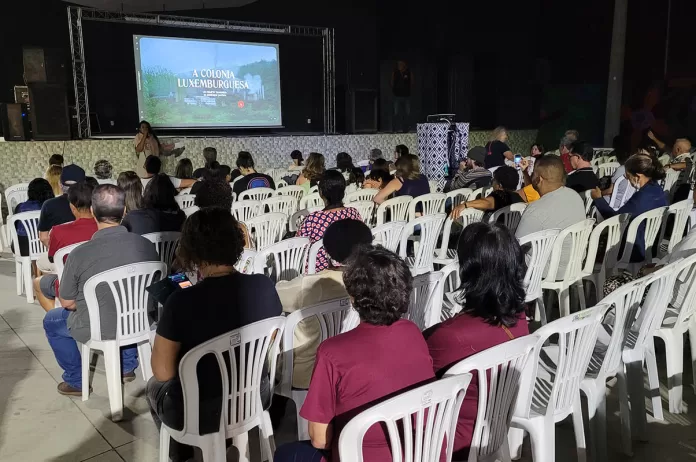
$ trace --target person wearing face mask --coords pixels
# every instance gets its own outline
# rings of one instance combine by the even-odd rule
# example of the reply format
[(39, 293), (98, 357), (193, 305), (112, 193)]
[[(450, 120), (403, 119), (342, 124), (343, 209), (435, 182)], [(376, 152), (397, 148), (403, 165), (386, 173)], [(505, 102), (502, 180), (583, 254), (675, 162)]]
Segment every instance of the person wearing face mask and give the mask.
[[(618, 210), (613, 210), (606, 201), (602, 199), (602, 191), (597, 187), (591, 193), (595, 207), (605, 220), (618, 214), (629, 213), (633, 219), (643, 213), (668, 204), (665, 194), (658, 181), (665, 178), (665, 172), (663, 167), (656, 157), (641, 154), (637, 154), (628, 159), (625, 164), (626, 178), (630, 184), (636, 191), (630, 199)], [(631, 259), (632, 263), (645, 260), (645, 247), (644, 236), (645, 224), (639, 228)]]

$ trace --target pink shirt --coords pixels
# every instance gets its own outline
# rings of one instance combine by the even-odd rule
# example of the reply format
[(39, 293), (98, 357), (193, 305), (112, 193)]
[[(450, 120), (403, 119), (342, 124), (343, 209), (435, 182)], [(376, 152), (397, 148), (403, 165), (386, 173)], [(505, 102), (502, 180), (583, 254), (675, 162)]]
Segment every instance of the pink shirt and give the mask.
[[(300, 412), (301, 416), (311, 422), (327, 424), (333, 423), (331, 462), (339, 461), (338, 444), (341, 430), (351, 418), (387, 396), (416, 384), (431, 380), (434, 376), (432, 363), (427, 346), (419, 329), (413, 322), (401, 319), (390, 326), (376, 326), (362, 322), (355, 329), (322, 342), (317, 351), (316, 361), (307, 397)], [(391, 460), (391, 453), (387, 441), (387, 436), (379, 425), (373, 425), (365, 435), (363, 442), (364, 462), (379, 462)]]
[[(427, 342), (436, 375), (440, 377), (452, 366), (461, 360), (511, 339), (501, 326), (493, 326), (487, 323), (481, 318), (462, 313), (426, 331)], [(453, 460), (467, 460), (473, 434), (474, 426), (478, 408), (478, 376), (474, 373), (461, 408), (455, 438)], [(522, 312), (516, 325), (508, 329), (516, 339), (529, 334), (528, 324)]]

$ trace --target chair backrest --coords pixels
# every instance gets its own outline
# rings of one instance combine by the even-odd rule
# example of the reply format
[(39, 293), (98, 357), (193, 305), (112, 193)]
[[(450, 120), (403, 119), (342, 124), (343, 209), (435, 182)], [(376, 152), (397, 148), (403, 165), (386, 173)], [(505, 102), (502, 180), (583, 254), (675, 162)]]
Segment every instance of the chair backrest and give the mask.
[(307, 209), (313, 207), (324, 207), (324, 202), (319, 193), (315, 192), (316, 193), (311, 193), (306, 195), (301, 198), (299, 208), (302, 209)]
[(288, 183), (283, 179), (281, 179), (276, 182), (275, 183), (276, 188), (283, 188), (288, 186)]
[(475, 354), (457, 363), (446, 371), (445, 377), (461, 374), (477, 372), (476, 379), (478, 383), (478, 405), (469, 458), (469, 462), (476, 462), (496, 453), (506, 443), (511, 420), (521, 385), (524, 371), (537, 346), (538, 340), (537, 335), (528, 335), (508, 341)]
[(415, 323), (422, 331), (440, 322), (443, 300), (443, 273), (438, 271), (420, 275), (413, 277), (413, 288), (411, 293), (409, 307), (407, 312), (403, 317)]
[(660, 229), (663, 217), (667, 209), (666, 205), (643, 213), (634, 218), (630, 223), (627, 231), (625, 244), (621, 258), (621, 262), (625, 264), (629, 264), (640, 225), (645, 223), (644, 237), (645, 247), (645, 261), (651, 261), (652, 259), (654, 242)]
[(289, 217), (293, 215), (297, 211), (298, 201), (293, 195), (286, 195), (284, 196), (276, 196), (260, 201), (265, 209), (267, 206), (270, 213), (282, 213)]
[[(658, 256), (661, 257), (672, 252), (673, 248), (682, 240), (690, 213), (694, 205), (694, 199), (690, 198), (673, 204), (668, 207), (662, 220), (660, 236), (660, 243), (664, 238), (669, 240), (666, 252), (658, 252)], [(672, 223), (671, 234), (667, 237), (667, 224), (669, 220), (667, 219), (670, 215), (674, 216)]]
[(351, 193), (345, 195), (344, 204), (355, 202), (366, 201), (372, 201), (374, 197), (380, 190), (367, 188), (368, 189), (360, 189)]
[(605, 162), (606, 157), (599, 155), (600, 156), (595, 156), (590, 162), (590, 163), (593, 167), (598, 166), (603, 163)]
[(152, 284), (167, 276), (167, 268), (164, 262), (142, 262), (122, 266), (97, 274), (86, 281), (84, 287), (84, 294), (89, 314), (91, 339), (95, 341), (102, 341), (101, 330), (99, 299), (96, 292), (98, 287), (103, 284), (109, 288), (116, 307), (116, 340), (124, 344), (128, 341), (149, 340), (150, 334), (150, 326), (147, 314), (150, 294), (145, 289)]
[(597, 173), (597, 177), (600, 178), (607, 176), (612, 176), (620, 166), (619, 162), (612, 161), (608, 161), (597, 166), (598, 168)]
[(472, 191), (467, 200), (473, 200), (483, 198), (488, 196), (493, 190), (491, 186), (485, 186)]
[(409, 204), (408, 219), (412, 220), (416, 218), (416, 210), (420, 204), (421, 209), (419, 212), (423, 216), (444, 213), (445, 211), (445, 203), (447, 196), (441, 193), (429, 193), (431, 194), (426, 194), (413, 198)]
[(382, 422), (392, 453), (392, 460), (400, 462), (427, 462), (438, 461), (446, 439), (446, 460), (450, 461), (452, 457), (455, 431), (462, 402), (471, 379), (471, 374), (463, 374), (441, 379), (405, 392), (371, 407), (352, 418), (339, 434), (339, 454), (342, 461), (363, 462), (362, 444), (366, 431), (375, 424)]
[(666, 193), (671, 194), (672, 190), (676, 184), (678, 180), (680, 175), (680, 171), (675, 170), (671, 169), (666, 169), (666, 177), (663, 184), (663, 189)]
[(375, 207), (375, 203), (370, 200), (368, 201), (359, 201), (353, 202), (346, 204), (347, 207), (351, 207), (356, 209), (360, 215), (363, 222), (369, 226), (371, 226)]
[(54, 262), (58, 278), (58, 282), (60, 283), (66, 260), (70, 252), (87, 241), (84, 241), (77, 243), (63, 247), (57, 250), (54, 255)]
[(467, 208), (462, 211), (459, 217), (455, 221), (448, 217), (447, 217), (444, 223), (440, 248), (437, 256), (439, 259), (443, 259), (447, 258), (447, 251), (448, 253), (452, 224), (456, 221), (463, 227), (465, 227), (472, 223), (481, 221), (484, 215), (484, 212), (473, 208)]
[(275, 196), (289, 196), (293, 197), (299, 202), (305, 194), (305, 189), (300, 186), (292, 185), (291, 186), (277, 187), (275, 191)]
[(584, 267), (582, 271), (584, 275), (589, 275), (593, 274), (599, 249), (600, 241), (604, 242), (605, 249), (601, 264), (605, 269), (614, 268), (618, 260), (622, 236), (628, 225), (630, 218), (630, 214), (620, 214), (605, 220), (600, 223), (593, 229), (589, 239), (588, 248)]
[(175, 257), (175, 253), (181, 236), (180, 232), (171, 231), (167, 232), (159, 232), (144, 234), (143, 237), (149, 240), (154, 244), (161, 261), (167, 265), (167, 275), (170, 271)]
[(431, 193), (437, 193), (439, 190), (439, 185), (438, 181), (430, 180), (428, 181), (429, 185), (429, 189)]
[(399, 251), (400, 257), (407, 258), (408, 239), (415, 233), (416, 227), (420, 226), (420, 239), (417, 246), (414, 246), (414, 257), (411, 268), (412, 274), (415, 276), (433, 271), (433, 260), (435, 256), (435, 248), (446, 217), (445, 213), (441, 214), (428, 215), (417, 218), (407, 223), (401, 236)]
[[(529, 367), (525, 373), (518, 397), (515, 414), (528, 419), (532, 410), (543, 415), (554, 416), (556, 421), (566, 417), (570, 412), (580, 392), (579, 386), (585, 375), (596, 341), (601, 321), (607, 309), (603, 304), (559, 319), (543, 326), (535, 332), (538, 342)], [(556, 364), (539, 364), (542, 347), (552, 336), (557, 336), (557, 345), (558, 357), (554, 359)], [(534, 388), (539, 378), (539, 368), (543, 368), (551, 374), (552, 382), (539, 387), (536, 394)]]
[(318, 185), (314, 185), (309, 188), (308, 194), (311, 194), (318, 193), (319, 189), (318, 190)]
[(323, 239), (321, 239), (311, 244), (308, 252), (307, 263), (307, 269), (306, 274), (316, 274), (316, 263), (319, 250), (323, 247)]
[[(562, 279), (566, 281), (575, 281), (580, 278), (583, 264), (583, 260), (588, 243), (588, 239), (592, 231), (595, 219), (587, 219), (568, 227), (560, 231), (554, 244), (547, 272), (544, 280), (550, 282), (554, 282)], [(557, 273), (562, 259), (566, 262), (565, 272), (562, 276)], [(564, 252), (563, 246), (567, 240), (570, 244), (568, 253)]]
[(582, 194), (585, 207), (585, 214), (589, 219), (592, 215), (593, 201), (593, 199), (591, 196), (592, 190), (587, 190)]
[(11, 186), (5, 189), (5, 195), (7, 204), (8, 212), (8, 217), (14, 214), (14, 210), (17, 205), (28, 200), (28, 183), (20, 183)]
[(451, 204), (452, 208), (453, 208), (468, 200), (468, 198), (473, 192), (473, 190), (469, 188), (459, 188), (461, 189), (456, 189), (446, 193), (447, 198), (451, 200)]
[(264, 274), (271, 258), (272, 258), (269, 277), (276, 283), (282, 280), (291, 280), (303, 274), (307, 255), (310, 245), (310, 239), (303, 237), (297, 237), (283, 240), (264, 249), (259, 251), (255, 259), (255, 273)]
[(408, 221), (408, 216), (409, 204), (413, 198), (412, 196), (398, 196), (391, 199), (388, 199), (378, 206), (377, 213), (377, 226), (381, 225), (387, 222), (387, 215), (389, 215), (388, 221)]
[(373, 238), (375, 244), (379, 244), (391, 251), (396, 252), (400, 242), (401, 235), (407, 222), (403, 221), (390, 221), (390, 222), (377, 226), (372, 229)]
[(189, 207), (194, 206), (195, 198), (197, 196), (190, 194), (180, 194), (176, 196), (175, 195), (175, 199), (181, 209), (184, 209)]
[(260, 201), (246, 200), (233, 202), (232, 206), (231, 211), (235, 218), (239, 221), (245, 222), (253, 218), (262, 214), (264, 209), (263, 205)]
[(489, 219), (489, 223), (494, 223), (501, 222), (513, 233), (515, 232), (520, 221), (522, 214), (526, 208), (526, 203), (516, 203), (508, 206), (504, 207), (493, 213)]
[(173, 430), (171, 434), (199, 436), (200, 407), (199, 384), (197, 370), (201, 358), (211, 354), (215, 357), (221, 372), (223, 399), (221, 413), (221, 428), (225, 429), (226, 435), (236, 435), (257, 423), (264, 411), (260, 392), (264, 366), (269, 361), (267, 370), (274, 371), (279, 348), (279, 340), (284, 330), (285, 318), (278, 316), (253, 323), (219, 336), (195, 347), (183, 356), (179, 364), (179, 374), (183, 394), (184, 410), (184, 423), (181, 431)]
[(261, 201), (270, 197), (274, 195), (274, 189), (262, 187), (258, 187), (250, 189), (244, 191), (239, 194), (238, 199), (239, 201), (248, 200)]
[(675, 277), (679, 279), (681, 285), (686, 288), (686, 293), (680, 306), (674, 306), (679, 312), (675, 326), (681, 326), (694, 321), (693, 317), (696, 312), (696, 253), (684, 258), (675, 271)]
[(289, 220), (289, 232), (296, 232), (300, 227), (303, 221), (311, 212), (307, 209), (302, 209), (292, 214)]
[(281, 241), (285, 233), (288, 217), (285, 213), (276, 212), (264, 214), (251, 218), (244, 222), (251, 236), (252, 242), (257, 251), (262, 250), (272, 245)]
[(243, 274), (254, 274), (254, 263), (257, 252), (254, 250), (248, 249), (244, 249), (240, 258), (235, 265), (235, 269), (239, 272)]
[(544, 271), (550, 258), (552, 249), (560, 232), (560, 229), (549, 229), (530, 234), (519, 239), (520, 246), (529, 246), (527, 268), (524, 280), (526, 291), (526, 295), (525, 302), (530, 302), (540, 298), (543, 294), (541, 284)]
[(195, 206), (188, 207), (181, 210), (185, 213), (185, 215), (188, 217), (199, 210), (199, 207), (194, 205)]
[(668, 165), (671, 161), (671, 157), (669, 154), (665, 154), (659, 157), (658, 156), (658, 161), (664, 166)]
[(459, 272), (460, 268), (458, 262), (454, 262), (442, 267), (439, 271), (442, 275), (442, 279), (443, 283), (442, 290), (443, 293), (451, 292), (456, 290), (460, 287), (461, 281), (459, 276)]
[(46, 253), (47, 249), (40, 240), (38, 227), (40, 211), (31, 211), (14, 214), (8, 217), (8, 224), (12, 241), (14, 245), (14, 249), (15, 255), (20, 255), (20, 250), (19, 241), (16, 228), (16, 222), (21, 223), (26, 232), (29, 244), (29, 256), (32, 260), (36, 260), (38, 256)]

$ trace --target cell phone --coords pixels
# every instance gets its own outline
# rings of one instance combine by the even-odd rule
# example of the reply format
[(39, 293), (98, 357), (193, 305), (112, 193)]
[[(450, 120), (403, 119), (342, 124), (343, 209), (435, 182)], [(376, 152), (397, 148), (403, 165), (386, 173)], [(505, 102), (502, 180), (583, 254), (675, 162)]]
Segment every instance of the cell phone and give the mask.
[(517, 166), (521, 161), (522, 157), (520, 154), (516, 154), (514, 157), (514, 162)]
[(192, 286), (192, 284), (185, 273), (175, 273), (177, 274), (170, 275), (168, 278), (179, 287), (183, 289), (187, 288)]

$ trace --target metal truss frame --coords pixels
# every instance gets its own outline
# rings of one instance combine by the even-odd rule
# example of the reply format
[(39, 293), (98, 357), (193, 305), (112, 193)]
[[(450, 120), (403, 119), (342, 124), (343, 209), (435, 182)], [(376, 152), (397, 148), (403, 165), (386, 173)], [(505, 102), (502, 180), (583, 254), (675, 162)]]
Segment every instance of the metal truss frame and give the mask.
[(250, 33), (315, 37), (322, 38), (324, 121), (324, 132), (328, 134), (336, 133), (335, 59), (335, 40), (334, 29), (326, 27), (298, 26), (257, 22), (249, 22), (143, 13), (130, 13), (106, 11), (75, 6), (67, 6), (68, 16), (77, 122), (79, 138), (89, 138), (91, 134), (89, 111), (89, 105), (82, 25), (84, 21), (95, 21), (131, 24), (144, 24), (156, 26), (214, 30), (221, 30)]

